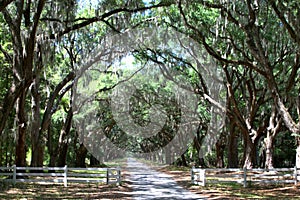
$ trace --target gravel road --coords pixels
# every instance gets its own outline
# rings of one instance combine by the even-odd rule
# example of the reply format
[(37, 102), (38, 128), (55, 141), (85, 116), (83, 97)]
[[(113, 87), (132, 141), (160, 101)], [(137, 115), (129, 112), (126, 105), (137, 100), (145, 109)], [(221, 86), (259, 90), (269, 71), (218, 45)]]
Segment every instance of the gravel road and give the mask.
[(202, 200), (206, 199), (191, 192), (178, 185), (169, 175), (159, 172), (140, 162), (132, 158), (128, 158), (127, 166), (128, 174), (129, 175), (127, 178), (133, 190), (132, 194), (133, 200), (147, 200), (151, 199), (164, 200), (166, 199), (171, 200)]

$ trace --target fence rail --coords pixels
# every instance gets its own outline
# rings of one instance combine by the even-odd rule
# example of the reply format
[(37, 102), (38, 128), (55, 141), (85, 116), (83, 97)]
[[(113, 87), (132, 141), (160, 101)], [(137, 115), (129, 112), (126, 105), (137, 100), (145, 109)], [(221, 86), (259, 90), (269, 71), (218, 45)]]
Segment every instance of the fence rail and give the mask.
[(242, 184), (245, 188), (250, 183), (264, 183), (268, 184), (268, 183), (272, 184), (285, 183), (293, 183), (297, 184), (300, 180), (300, 169), (294, 168), (284, 168), (262, 169), (240, 169), (236, 168), (224, 169), (207, 169), (191, 168), (191, 180), (192, 184), (195, 184), (204, 186), (208, 183), (219, 183), (226, 182), (228, 183), (233, 182)]
[(11, 182), (15, 184), (19, 182), (32, 182), (45, 183), (49, 182), (56, 183), (63, 183), (66, 188), (68, 183), (68, 182), (87, 183), (97, 183), (116, 184), (120, 185), (121, 181), (121, 170), (119, 167), (113, 168), (68, 168), (67, 166), (63, 167), (16, 167), (15, 165), (10, 167), (0, 167), (0, 181)]

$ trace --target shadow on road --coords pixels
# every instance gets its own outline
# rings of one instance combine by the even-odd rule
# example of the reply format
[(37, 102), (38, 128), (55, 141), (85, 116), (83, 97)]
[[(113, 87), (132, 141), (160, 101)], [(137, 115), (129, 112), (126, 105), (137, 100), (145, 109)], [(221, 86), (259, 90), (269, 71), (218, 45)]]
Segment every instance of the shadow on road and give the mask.
[(172, 179), (170, 175), (156, 171), (152, 169), (146, 165), (130, 157), (127, 162), (128, 177), (127, 178), (132, 188), (132, 198), (135, 200), (143, 200), (156, 199), (163, 200), (167, 199), (178, 200), (202, 200), (207, 198), (202, 197), (187, 190), (180, 186)]

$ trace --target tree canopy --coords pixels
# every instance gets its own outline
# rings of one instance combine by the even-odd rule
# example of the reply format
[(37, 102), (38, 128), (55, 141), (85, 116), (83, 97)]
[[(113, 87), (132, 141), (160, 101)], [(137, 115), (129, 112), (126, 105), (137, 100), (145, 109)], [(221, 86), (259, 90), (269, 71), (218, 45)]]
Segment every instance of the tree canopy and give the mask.
[[(109, 158), (117, 158), (130, 154), (138, 154), (158, 162), (186, 165), (193, 163), (200, 166), (229, 167), (263, 167), (267, 168), (300, 165), (300, 23), (300, 2), (296, 0), (287, 1), (271, 0), (262, 1), (256, 0), (231, 1), (223, 0), (180, 0), (144, 1), (102, 0), (84, 1), (70, 0), (62, 1), (0, 0), (0, 9), (0, 165), (37, 166), (62, 166), (66, 164), (76, 166), (101, 165)], [(178, 137), (173, 146), (167, 146)], [(188, 143), (185, 137), (190, 138)]]

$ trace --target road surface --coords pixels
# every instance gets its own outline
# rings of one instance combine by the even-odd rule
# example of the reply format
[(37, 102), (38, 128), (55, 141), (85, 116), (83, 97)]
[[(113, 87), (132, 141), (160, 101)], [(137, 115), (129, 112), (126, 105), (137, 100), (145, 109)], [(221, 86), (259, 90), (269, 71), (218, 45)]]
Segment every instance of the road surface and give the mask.
[(128, 175), (127, 179), (129, 182), (133, 190), (132, 195), (133, 200), (147, 200), (151, 199), (164, 200), (168, 199), (169, 200), (203, 200), (207, 198), (202, 197), (187, 190), (177, 184), (176, 181), (172, 180), (171, 176), (161, 172), (159, 172), (136, 160), (132, 158), (128, 158), (127, 165)]

